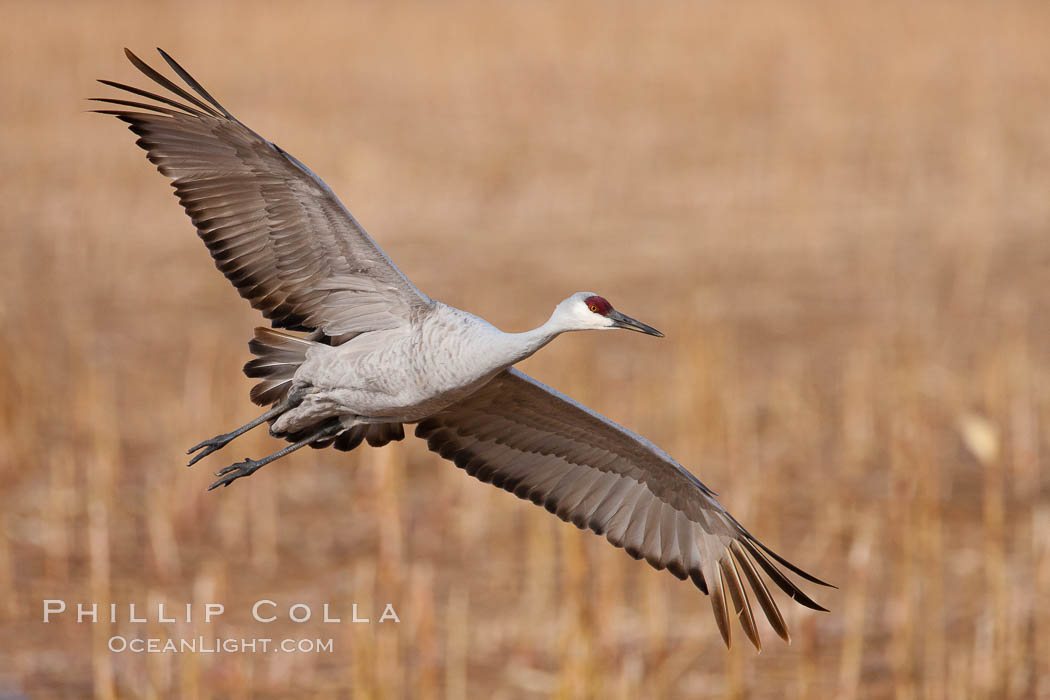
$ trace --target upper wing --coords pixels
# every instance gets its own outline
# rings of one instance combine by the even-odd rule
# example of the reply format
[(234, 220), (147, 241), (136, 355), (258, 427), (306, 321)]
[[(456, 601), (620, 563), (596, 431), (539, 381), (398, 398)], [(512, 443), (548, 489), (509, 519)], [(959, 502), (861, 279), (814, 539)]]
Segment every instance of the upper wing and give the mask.
[(173, 179), (174, 190), (221, 271), (247, 300), (277, 327), (319, 330), (332, 337), (398, 326), (433, 303), (413, 286), (346, 210), (328, 187), (300, 162), (238, 121), (165, 52), (159, 51), (167, 63), (197, 95), (192, 94), (153, 69), (126, 49), (126, 56), (141, 72), (172, 94), (173, 98), (106, 80), (100, 82), (153, 101), (141, 102), (110, 98), (94, 99), (132, 109), (97, 110), (125, 121), (160, 172)]
[(416, 435), (426, 439), (429, 447), (476, 477), (543, 506), (564, 520), (605, 535), (610, 542), (658, 569), (666, 568), (683, 580), (688, 576), (703, 591), (710, 594), (718, 627), (728, 646), (730, 641), (728, 596), (748, 638), (760, 649), (760, 643), (744, 581), (748, 582), (773, 629), (788, 641), (786, 624), (756, 568), (755, 563), (790, 597), (810, 608), (824, 611), (779, 570), (774, 561), (809, 581), (829, 586), (776, 555), (753, 537), (718, 503), (709, 489), (655, 445), (511, 367), (500, 374), (476, 394), (418, 423)]

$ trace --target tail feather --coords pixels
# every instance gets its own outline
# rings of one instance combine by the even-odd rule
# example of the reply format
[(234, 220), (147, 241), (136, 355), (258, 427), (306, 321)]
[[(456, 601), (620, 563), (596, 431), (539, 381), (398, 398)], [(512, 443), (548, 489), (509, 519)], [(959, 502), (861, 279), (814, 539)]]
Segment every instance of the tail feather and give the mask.
[(292, 382), (291, 378), (286, 380), (265, 380), (256, 384), (250, 391), (250, 397), (253, 402), (258, 405), (263, 406), (275, 404), (283, 400), (287, 395), (291, 387)]
[(307, 350), (315, 343), (308, 340), (282, 332), (262, 327), (256, 327), (254, 339), (249, 343), (249, 349), (256, 358), (248, 362), (242, 370), (249, 378), (258, 378), (263, 379), (253, 387), (250, 393), (251, 400), (258, 405), (274, 404), (285, 399), (291, 387), (295, 372), (305, 359)]
[(365, 438), (369, 445), (376, 447), (380, 447), (385, 445), (392, 441), (397, 441), (402, 440), (405, 436), (403, 425), (399, 423), (368, 424)]
[(339, 435), (336, 439), (334, 445), (335, 449), (348, 452), (351, 451), (360, 445), (364, 439), (367, 431), (370, 425), (356, 425)]
[(341, 433), (334, 441), (334, 448), (343, 451), (351, 451), (364, 442), (374, 447), (380, 447), (394, 441), (399, 441), (405, 438), (404, 426), (399, 423), (373, 423), (356, 425)]

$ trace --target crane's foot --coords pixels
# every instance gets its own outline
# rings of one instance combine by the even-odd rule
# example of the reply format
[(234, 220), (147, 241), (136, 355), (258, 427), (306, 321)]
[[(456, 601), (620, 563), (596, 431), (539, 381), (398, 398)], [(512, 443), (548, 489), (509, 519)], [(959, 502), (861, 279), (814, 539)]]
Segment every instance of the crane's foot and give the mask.
[(216, 436), (204, 441), (189, 449), (186, 454), (192, 454), (198, 450), (202, 450), (197, 454), (188, 462), (187, 466), (191, 466), (201, 459), (211, 454), (225, 446), (241, 433), (235, 431)]
[(268, 456), (258, 460), (247, 458), (242, 462), (235, 463), (215, 473), (220, 478), (209, 486), (209, 491), (221, 486), (227, 486), (238, 478), (249, 476), (263, 466), (279, 459), (314, 442), (321, 441), (339, 434), (343, 429), (337, 419), (332, 419), (323, 424), (305, 438), (293, 444), (287, 446)]
[(298, 396), (290, 396), (290, 397), (274, 405), (270, 410), (246, 424), (231, 432), (218, 435), (202, 442), (191, 448), (186, 453), (190, 454), (202, 450), (191, 459), (187, 466), (191, 466), (201, 459), (211, 454), (225, 446), (234, 439), (262, 423), (277, 417), (289, 409), (301, 404), (302, 398)]
[(239, 478), (249, 476), (270, 461), (266, 459), (260, 460), (254, 460), (247, 458), (243, 461), (232, 464), (215, 473), (215, 475), (222, 478), (217, 480), (208, 487), (209, 491), (221, 486), (228, 486), (234, 481)]

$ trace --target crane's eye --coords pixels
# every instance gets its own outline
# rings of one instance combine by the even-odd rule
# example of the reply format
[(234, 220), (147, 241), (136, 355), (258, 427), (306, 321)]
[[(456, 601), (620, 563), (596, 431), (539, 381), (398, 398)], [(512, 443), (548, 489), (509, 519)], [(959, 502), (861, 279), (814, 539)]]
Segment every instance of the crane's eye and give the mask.
[(583, 300), (591, 312), (605, 316), (611, 309), (611, 305), (604, 298), (597, 296), (590, 296)]

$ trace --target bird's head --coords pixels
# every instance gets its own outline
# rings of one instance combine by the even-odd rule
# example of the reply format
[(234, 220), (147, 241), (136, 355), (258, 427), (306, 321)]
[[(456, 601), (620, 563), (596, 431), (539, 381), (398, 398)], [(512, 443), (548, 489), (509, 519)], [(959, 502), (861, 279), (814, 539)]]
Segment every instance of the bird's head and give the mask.
[(568, 330), (590, 330), (627, 329), (659, 337), (664, 337), (661, 332), (614, 309), (605, 298), (591, 292), (578, 292), (563, 300), (556, 308), (553, 316)]

